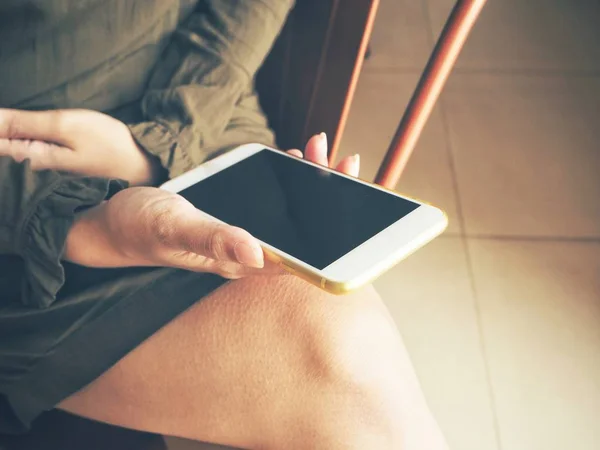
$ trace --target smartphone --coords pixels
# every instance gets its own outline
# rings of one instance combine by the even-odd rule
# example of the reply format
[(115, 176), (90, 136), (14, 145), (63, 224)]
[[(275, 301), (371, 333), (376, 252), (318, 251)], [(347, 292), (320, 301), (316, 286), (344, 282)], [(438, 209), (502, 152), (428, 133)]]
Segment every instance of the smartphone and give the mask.
[(219, 221), (245, 229), (260, 241), (266, 256), (294, 274), (327, 291), (336, 294), (349, 292), (373, 280), (404, 258), (443, 232), (447, 225), (447, 217), (440, 209), (402, 196), (397, 193), (259, 144), (248, 144), (239, 147), (163, 184), (161, 188), (181, 195), (200, 210)]

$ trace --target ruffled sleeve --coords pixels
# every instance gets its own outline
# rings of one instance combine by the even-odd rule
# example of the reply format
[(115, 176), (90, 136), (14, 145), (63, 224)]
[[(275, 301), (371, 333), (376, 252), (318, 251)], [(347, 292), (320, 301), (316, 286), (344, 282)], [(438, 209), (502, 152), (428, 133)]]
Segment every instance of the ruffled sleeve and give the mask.
[(77, 211), (83, 208), (95, 206), (115, 192), (125, 187), (123, 182), (98, 178), (82, 177), (62, 174), (54, 171), (32, 171), (28, 161), (17, 163), (8, 157), (0, 157), (0, 254), (18, 255), (24, 260), (24, 269), (21, 282), (21, 300), (26, 305), (41, 308), (47, 307), (55, 301), (58, 292), (65, 282), (64, 271), (61, 261), (68, 233), (72, 225)]
[[(180, 25), (173, 40), (157, 66), (141, 102), (144, 122), (130, 125), (131, 133), (141, 148), (158, 157), (171, 179), (199, 165), (214, 156), (211, 151), (218, 143), (222, 144), (225, 130), (239, 125), (233, 123), (236, 109), (247, 94), (257, 72), (280, 32), (288, 14), (294, 4), (294, 0), (248, 0), (229, 2), (218, 0), (207, 0), (198, 4), (197, 8), (185, 22)], [(252, 120), (248, 117), (238, 122), (246, 123)], [(271, 141), (273, 136), (267, 136), (264, 140)], [(242, 140), (238, 145), (249, 141)]]

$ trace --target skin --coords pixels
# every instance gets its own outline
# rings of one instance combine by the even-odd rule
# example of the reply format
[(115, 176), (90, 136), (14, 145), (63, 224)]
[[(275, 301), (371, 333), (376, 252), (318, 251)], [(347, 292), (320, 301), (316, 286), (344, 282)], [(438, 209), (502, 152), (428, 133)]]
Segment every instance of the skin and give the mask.
[[(153, 335), (87, 387), (64, 400), (58, 407), (75, 414), (130, 428), (249, 449), (447, 449), (444, 439), (428, 408), (401, 339), (383, 303), (371, 286), (343, 297), (334, 297), (292, 276), (284, 276), (265, 259), (256, 240), (244, 230), (210, 222), (181, 197), (152, 187), (133, 187), (78, 216), (68, 236), (64, 259), (92, 267), (169, 266), (216, 273), (236, 280), (203, 299)], [(79, 110), (44, 112), (0, 110), (0, 154), (7, 154), (19, 161), (29, 157), (35, 169), (51, 168), (83, 174), (127, 179), (135, 185), (153, 184), (156, 162), (137, 147), (123, 124), (99, 113)], [(327, 166), (327, 143), (324, 134), (311, 137), (304, 151), (290, 150), (293, 155)], [(345, 158), (336, 169), (354, 176), (358, 175), (358, 157)], [(109, 141), (103, 136), (120, 137)]]

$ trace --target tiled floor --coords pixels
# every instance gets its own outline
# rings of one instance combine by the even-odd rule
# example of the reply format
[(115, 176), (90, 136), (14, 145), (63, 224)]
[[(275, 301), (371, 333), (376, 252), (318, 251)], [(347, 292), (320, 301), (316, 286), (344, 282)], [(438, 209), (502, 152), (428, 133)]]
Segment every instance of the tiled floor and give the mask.
[[(453, 450), (600, 450), (600, 221), (600, 4), (595, 0), (490, 0), (466, 47), (453, 76), (397, 189), (437, 204), (448, 211), (451, 221), (447, 234), (399, 265), (376, 283), (397, 322), (411, 354), (429, 402)], [(383, 0), (372, 40), (373, 56), (365, 65), (342, 148), (343, 154), (361, 153), (365, 178), (372, 178), (430, 50), (454, 0)], [(171, 440), (172, 450), (194, 450), (205, 447)]]

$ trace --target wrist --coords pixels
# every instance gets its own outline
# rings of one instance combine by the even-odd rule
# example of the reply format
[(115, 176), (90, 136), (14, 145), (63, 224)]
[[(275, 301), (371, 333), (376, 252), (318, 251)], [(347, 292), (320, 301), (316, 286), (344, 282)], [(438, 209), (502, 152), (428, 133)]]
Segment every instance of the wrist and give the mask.
[(63, 260), (89, 267), (107, 268), (125, 267), (135, 265), (128, 257), (122, 253), (112, 238), (105, 219), (108, 201), (104, 201), (96, 206), (76, 214), (75, 219), (66, 239)]
[(166, 179), (165, 171), (161, 164), (159, 159), (153, 155), (150, 154), (138, 146), (140, 162), (136, 165), (139, 169), (133, 174), (130, 181), (131, 186), (156, 186)]

